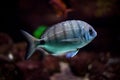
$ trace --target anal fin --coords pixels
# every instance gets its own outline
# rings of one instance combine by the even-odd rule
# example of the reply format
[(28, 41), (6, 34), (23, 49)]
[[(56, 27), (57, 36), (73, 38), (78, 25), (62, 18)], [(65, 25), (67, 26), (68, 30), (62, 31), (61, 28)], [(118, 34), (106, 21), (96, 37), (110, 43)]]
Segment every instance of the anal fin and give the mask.
[(75, 50), (77, 51), (71, 51), (66, 54), (66, 57), (69, 58), (73, 57), (77, 54), (79, 50)]

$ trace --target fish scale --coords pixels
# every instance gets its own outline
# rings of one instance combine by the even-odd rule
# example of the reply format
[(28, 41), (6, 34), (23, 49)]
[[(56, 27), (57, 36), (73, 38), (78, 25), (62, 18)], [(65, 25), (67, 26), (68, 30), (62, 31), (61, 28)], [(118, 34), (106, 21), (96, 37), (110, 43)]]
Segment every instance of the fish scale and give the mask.
[(53, 41), (57, 41), (59, 40), (66, 39), (75, 38), (79, 36), (78, 31), (79, 33), (79, 27), (78, 28), (77, 23), (79, 26), (78, 21), (76, 24), (76, 21), (72, 20), (74, 21), (69, 21), (71, 22), (68, 21), (56, 24), (57, 25), (52, 25), (54, 26), (50, 27), (49, 31), (48, 29), (41, 38), (47, 38), (46, 42), (47, 41), (51, 41), (49, 42)]
[(69, 27), (71, 27), (68, 23), (67, 21), (66, 24), (65, 22), (63, 28), (65, 29), (64, 32), (66, 36), (65, 40), (66, 39), (68, 39), (72, 37), (69, 35), (72, 35), (71, 32), (68, 32), (72, 29)]
[(59, 42), (64, 39), (80, 38), (78, 39), (81, 41), (85, 40), (85, 36), (86, 37), (84, 33), (84, 30), (81, 29), (84, 29), (84, 26), (88, 26), (88, 24), (83, 21), (75, 20), (70, 20), (72, 21), (67, 21), (59, 23), (55, 25), (54, 25), (47, 30), (41, 38), (45, 39), (46, 42), (51, 42), (49, 43), (55, 42)]

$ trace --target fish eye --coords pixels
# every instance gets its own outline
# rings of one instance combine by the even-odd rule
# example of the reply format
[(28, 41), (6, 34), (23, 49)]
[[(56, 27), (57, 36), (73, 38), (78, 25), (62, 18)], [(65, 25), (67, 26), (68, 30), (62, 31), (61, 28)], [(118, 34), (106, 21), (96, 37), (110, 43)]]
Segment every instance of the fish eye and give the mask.
[(44, 45), (45, 43), (44, 39), (43, 41), (42, 39), (40, 42), (41, 45)]
[(92, 29), (89, 29), (89, 34), (92, 35), (93, 33)]

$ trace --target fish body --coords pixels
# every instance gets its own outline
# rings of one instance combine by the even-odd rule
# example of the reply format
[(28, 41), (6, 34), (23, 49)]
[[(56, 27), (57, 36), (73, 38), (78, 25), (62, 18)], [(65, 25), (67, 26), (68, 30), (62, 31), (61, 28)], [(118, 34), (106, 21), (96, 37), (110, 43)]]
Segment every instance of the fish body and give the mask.
[(22, 31), (28, 39), (30, 43), (30, 45), (31, 45), (29, 50), (31, 51), (27, 53), (27, 58), (26, 56), (27, 60), (33, 53), (36, 49), (43, 50), (43, 52), (45, 51), (49, 53), (50, 54), (58, 56), (61, 55), (66, 54), (66, 57), (72, 57), (76, 55), (79, 49), (83, 47), (89, 43), (97, 36), (97, 32), (94, 30), (92, 26), (85, 22), (80, 20), (70, 20), (66, 21), (56, 24), (52, 26), (47, 30), (44, 33), (41, 37), (41, 39), (36, 39), (31, 35), (28, 33), (24, 31)]

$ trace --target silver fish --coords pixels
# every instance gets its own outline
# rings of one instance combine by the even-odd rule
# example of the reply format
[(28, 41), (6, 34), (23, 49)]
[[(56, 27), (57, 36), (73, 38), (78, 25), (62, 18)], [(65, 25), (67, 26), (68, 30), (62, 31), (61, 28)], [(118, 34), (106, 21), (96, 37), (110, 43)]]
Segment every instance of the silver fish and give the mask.
[(30, 43), (30, 47), (28, 53), (27, 53), (25, 58), (28, 59), (29, 59), (35, 50), (38, 49), (44, 52), (49, 52), (47, 53), (53, 55), (57, 56), (61, 55), (66, 54), (66, 57), (72, 57), (76, 55), (78, 53), (79, 49), (83, 47), (89, 43), (97, 36), (97, 32), (94, 30), (92, 26), (85, 22), (80, 20), (67, 20), (69, 21), (65, 21), (54, 25), (44, 32), (44, 33), (41, 37), (41, 39), (37, 39), (33, 37), (33, 36), (28, 33), (24, 31), (22, 31), (24, 35), (28, 38), (28, 40)]

